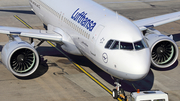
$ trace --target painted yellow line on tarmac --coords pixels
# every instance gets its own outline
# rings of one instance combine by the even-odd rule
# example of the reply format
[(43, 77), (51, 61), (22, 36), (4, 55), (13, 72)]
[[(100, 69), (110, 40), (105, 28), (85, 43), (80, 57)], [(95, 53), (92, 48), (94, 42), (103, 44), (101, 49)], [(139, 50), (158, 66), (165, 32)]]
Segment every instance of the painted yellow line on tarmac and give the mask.
[(20, 18), (16, 15), (13, 16), (27, 27), (30, 29), (34, 29), (33, 28)]
[[(97, 79), (89, 73), (83, 68), (74, 62), (73, 61), (72, 59), (71, 59), (65, 54), (60, 50), (52, 43), (49, 41), (46, 42), (48, 43), (53, 47), (55, 48), (69, 59), (69, 61), (70, 61), (83, 72), (90, 78), (100, 86), (104, 89), (110, 94), (112, 95), (112, 91), (103, 84)], [(27, 27), (30, 29), (34, 29), (19, 17), (16, 15), (13, 16)], [(119, 101), (123, 101), (119, 98), (118, 99)]]
[(57, 47), (55, 45), (48, 41), (47, 42), (53, 47)]

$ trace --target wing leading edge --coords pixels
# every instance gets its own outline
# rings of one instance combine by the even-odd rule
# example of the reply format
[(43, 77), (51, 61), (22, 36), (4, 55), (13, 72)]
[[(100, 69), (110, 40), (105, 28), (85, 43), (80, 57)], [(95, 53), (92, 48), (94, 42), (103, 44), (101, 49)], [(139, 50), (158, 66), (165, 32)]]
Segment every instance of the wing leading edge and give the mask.
[(149, 27), (153, 26), (154, 27), (162, 25), (168, 23), (175, 21), (180, 20), (180, 12), (174, 12), (176, 13), (172, 13), (159, 16), (152, 17), (144, 19), (133, 21), (133, 23), (137, 25), (141, 31), (145, 30)]
[(28, 37), (37, 39), (41, 39), (45, 40), (52, 41), (62, 42), (62, 36), (58, 34), (54, 33), (49, 33), (45, 30), (41, 30), (31, 29), (22, 28), (10, 27), (0, 26), (0, 33), (10, 35), (18, 35), (24, 37)]

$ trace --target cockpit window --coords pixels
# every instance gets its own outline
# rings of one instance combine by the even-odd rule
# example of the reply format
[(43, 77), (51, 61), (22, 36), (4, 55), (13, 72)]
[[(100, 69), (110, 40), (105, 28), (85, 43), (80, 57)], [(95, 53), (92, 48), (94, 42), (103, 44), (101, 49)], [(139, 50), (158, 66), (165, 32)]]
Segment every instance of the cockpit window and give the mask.
[(119, 49), (119, 41), (114, 41), (114, 42), (110, 49)]
[(110, 49), (114, 50), (116, 49), (131, 50), (137, 50), (137, 51), (148, 47), (147, 43), (146, 43), (145, 39), (143, 39), (139, 41), (133, 43), (129, 42), (124, 42), (116, 40), (110, 39), (112, 40), (109, 40), (105, 46), (106, 49)]
[(105, 48), (109, 48), (112, 44), (114, 40), (109, 40), (106, 45)]
[(132, 43), (120, 42), (120, 49), (131, 50), (133, 50), (133, 44)]
[(144, 48), (145, 48), (145, 47), (142, 42), (143, 41), (137, 41), (139, 42), (135, 42), (134, 45), (134, 46), (136, 50), (140, 50)]

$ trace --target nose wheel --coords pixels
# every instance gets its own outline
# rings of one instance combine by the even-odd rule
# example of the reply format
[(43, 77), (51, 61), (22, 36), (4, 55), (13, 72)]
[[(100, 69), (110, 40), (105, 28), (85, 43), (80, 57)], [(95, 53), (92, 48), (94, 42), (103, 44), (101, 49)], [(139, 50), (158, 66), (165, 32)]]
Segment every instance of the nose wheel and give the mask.
[(119, 93), (117, 90), (118, 89), (113, 89), (112, 95), (114, 99), (117, 99), (119, 96), (118, 97)]

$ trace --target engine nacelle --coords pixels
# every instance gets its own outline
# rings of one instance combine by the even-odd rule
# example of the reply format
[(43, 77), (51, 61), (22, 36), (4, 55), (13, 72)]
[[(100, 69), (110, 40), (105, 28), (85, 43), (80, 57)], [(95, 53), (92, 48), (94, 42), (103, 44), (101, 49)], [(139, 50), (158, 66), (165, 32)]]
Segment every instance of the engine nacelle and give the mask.
[(22, 77), (26, 77), (30, 75), (35, 72), (39, 65), (39, 56), (37, 52), (29, 43), (22, 41), (10, 41), (3, 47), (2, 51), (1, 56), (2, 54), (2, 61), (6, 68), (12, 72), (15, 76)]
[(178, 47), (174, 41), (174, 40), (167, 36), (162, 34), (158, 31), (154, 29), (150, 30), (148, 30), (145, 36), (147, 42), (151, 50), (151, 58), (152, 64), (156, 67), (165, 68), (171, 66), (173, 64), (174, 64), (178, 57)]

